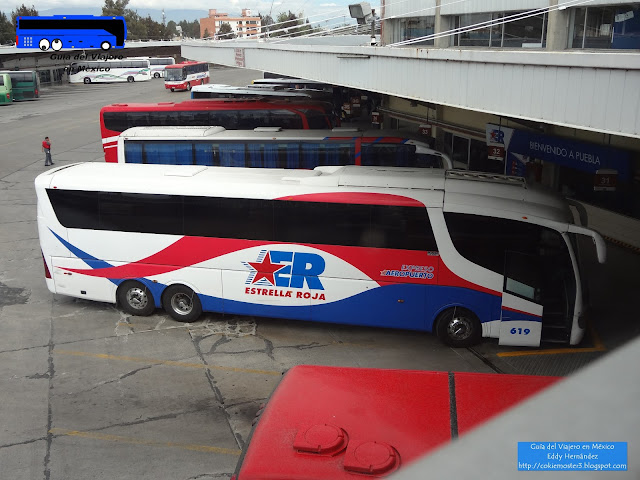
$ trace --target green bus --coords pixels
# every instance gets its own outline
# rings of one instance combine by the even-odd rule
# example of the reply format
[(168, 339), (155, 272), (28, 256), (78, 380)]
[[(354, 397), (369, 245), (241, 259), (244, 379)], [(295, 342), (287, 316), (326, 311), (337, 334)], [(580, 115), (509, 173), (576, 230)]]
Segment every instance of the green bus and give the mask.
[(8, 104), (12, 103), (13, 99), (13, 95), (12, 82), (9, 74), (0, 72), (0, 105), (4, 104)]
[(34, 100), (39, 97), (39, 81), (36, 71), (2, 71), (1, 74), (8, 74), (11, 78), (13, 89), (13, 101)]

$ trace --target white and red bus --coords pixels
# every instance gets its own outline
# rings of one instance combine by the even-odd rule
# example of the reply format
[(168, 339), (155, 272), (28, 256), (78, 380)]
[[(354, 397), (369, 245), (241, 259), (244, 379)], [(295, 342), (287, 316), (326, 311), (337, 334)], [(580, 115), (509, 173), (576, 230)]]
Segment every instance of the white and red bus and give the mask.
[(209, 63), (203, 62), (188, 61), (182, 63), (171, 65), (166, 65), (164, 69), (165, 84), (165, 88), (172, 91), (179, 90), (190, 90), (193, 86), (210, 83)]
[(318, 166), (332, 166), (349, 165), (415, 167), (452, 169), (452, 162), (447, 155), (432, 149), (426, 143), (405, 137), (397, 130), (360, 131), (352, 128), (337, 128), (330, 130), (284, 130), (277, 127), (262, 127), (251, 130), (227, 130), (222, 127), (134, 127), (122, 133), (118, 138), (117, 160), (122, 163), (165, 164), (276, 168), (314, 168)]
[(305, 101), (213, 100), (200, 101), (186, 100), (182, 102), (141, 103), (115, 104), (104, 106), (100, 112), (100, 124), (103, 148), (106, 162), (117, 162), (116, 148), (118, 136), (127, 129), (140, 126), (221, 126), (227, 129), (253, 129), (257, 127), (267, 127), (278, 126), (288, 129), (330, 129), (340, 122), (334, 113), (332, 105), (325, 102)]
[(258, 169), (191, 166), (88, 163), (54, 168), (36, 177), (38, 227), (47, 285), (51, 292), (95, 301), (117, 303), (127, 314), (148, 315), (161, 306), (177, 321), (193, 322), (205, 311), (434, 332), (451, 346), (470, 346), (484, 337), (497, 337), (502, 345), (538, 346), (543, 339), (578, 344), (586, 331), (584, 281), (580, 276), (576, 237), (584, 234), (593, 238), (600, 262), (605, 262), (606, 244), (596, 232), (574, 225), (565, 199), (528, 187), (520, 178), (433, 169), (366, 167), (320, 167), (313, 170)]

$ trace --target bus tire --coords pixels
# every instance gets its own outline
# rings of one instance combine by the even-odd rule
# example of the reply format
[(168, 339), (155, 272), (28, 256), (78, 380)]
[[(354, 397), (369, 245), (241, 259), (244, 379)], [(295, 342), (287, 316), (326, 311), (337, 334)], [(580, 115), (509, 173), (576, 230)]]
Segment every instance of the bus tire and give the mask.
[(157, 72), (155, 72), (153, 76), (157, 79), (158, 78), (160, 78), (160, 74)]
[(170, 89), (172, 93), (173, 92), (176, 90), (173, 88)]
[(191, 89), (191, 83), (189, 82), (187, 82), (186, 87), (187, 91), (190, 91)]
[(51, 46), (52, 50), (57, 51), (61, 50), (63, 43), (60, 39), (55, 39), (51, 42)]
[(462, 307), (454, 307), (446, 310), (441, 313), (436, 320), (435, 328), (435, 332), (442, 342), (449, 346), (458, 348), (471, 346), (480, 342), (482, 335), (482, 329), (481, 324), (478, 318), (474, 313), (467, 309)]
[(184, 285), (176, 284), (168, 287), (163, 294), (162, 299), (162, 303), (165, 310), (174, 320), (181, 322), (192, 322), (196, 320), (202, 312), (202, 307), (198, 295), (190, 288)]
[(84, 81), (84, 84), (89, 84), (91, 83), (91, 79), (89, 77), (85, 77), (83, 81)]
[(147, 316), (151, 314), (155, 309), (155, 303), (151, 292), (146, 285), (138, 281), (132, 280), (127, 280), (118, 287), (117, 296), (118, 303), (125, 312), (132, 315)]
[(101, 49), (106, 51), (110, 49), (111, 47), (111, 46), (110, 42), (106, 41), (103, 41), (101, 44)]
[(134, 82), (134, 77), (132, 76), (128, 76), (127, 78), (127, 82), (131, 83)]

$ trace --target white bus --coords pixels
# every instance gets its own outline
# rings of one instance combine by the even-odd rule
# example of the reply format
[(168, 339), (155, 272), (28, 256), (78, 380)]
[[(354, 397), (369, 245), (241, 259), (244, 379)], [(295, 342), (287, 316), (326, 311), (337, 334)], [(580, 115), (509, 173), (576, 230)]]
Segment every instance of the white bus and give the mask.
[(52, 169), (36, 177), (37, 219), (47, 287), (52, 293), (117, 304), (130, 315), (148, 315), (161, 306), (177, 321), (194, 322), (203, 311), (435, 332), (447, 345), (468, 347), (484, 337), (498, 338), (501, 345), (537, 346), (545, 340), (577, 344), (584, 335), (586, 308), (576, 246), (578, 234), (592, 237), (601, 263), (606, 257), (605, 243), (598, 233), (572, 224), (567, 203), (557, 196), (530, 188), (521, 178), (433, 169), (365, 167), (320, 167), (313, 170), (257, 169), (192, 166), (115, 164), (89, 162)]
[(123, 60), (85, 61), (72, 63), (69, 69), (69, 83), (99, 83), (122, 82), (146, 81), (151, 79), (149, 59), (125, 59)]
[(172, 57), (128, 57), (127, 60), (134, 60), (141, 59), (143, 60), (148, 59), (150, 63), (150, 73), (153, 78), (159, 78), (164, 77), (165, 67), (168, 65), (174, 65), (176, 60)]
[(297, 90), (289, 88), (267, 85), (251, 85), (244, 87), (239, 87), (222, 84), (206, 84), (191, 87), (191, 99), (227, 99), (225, 98), (244, 99), (301, 99), (330, 100), (332, 96), (317, 90)]
[(278, 127), (259, 127), (252, 130), (227, 130), (222, 127), (133, 127), (121, 133), (118, 138), (117, 157), (119, 163), (134, 163), (247, 167), (280, 168), (311, 168), (330, 165), (398, 166), (452, 169), (452, 162), (447, 155), (432, 149), (426, 143), (405, 137), (397, 130), (362, 131), (346, 128), (303, 130), (282, 129)]

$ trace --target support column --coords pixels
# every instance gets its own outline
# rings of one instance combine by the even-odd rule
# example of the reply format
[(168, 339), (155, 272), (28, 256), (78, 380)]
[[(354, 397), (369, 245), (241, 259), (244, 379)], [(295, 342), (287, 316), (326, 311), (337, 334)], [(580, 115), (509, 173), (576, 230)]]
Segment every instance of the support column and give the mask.
[[(447, 31), (452, 29), (453, 24), (453, 16), (441, 16), (440, 10), (441, 0), (436, 0), (435, 18), (434, 33), (438, 34), (439, 33)], [(447, 36), (443, 37), (437, 38), (434, 41), (434, 47), (439, 48), (445, 48), (449, 47), (453, 44), (452, 40), (452, 36)]]
[[(549, 12), (546, 33), (546, 49), (555, 51), (567, 49), (568, 45), (569, 17), (570, 10), (565, 8), (561, 10), (555, 9)], [(549, 0), (549, 7), (556, 7), (558, 4), (558, 0)]]

